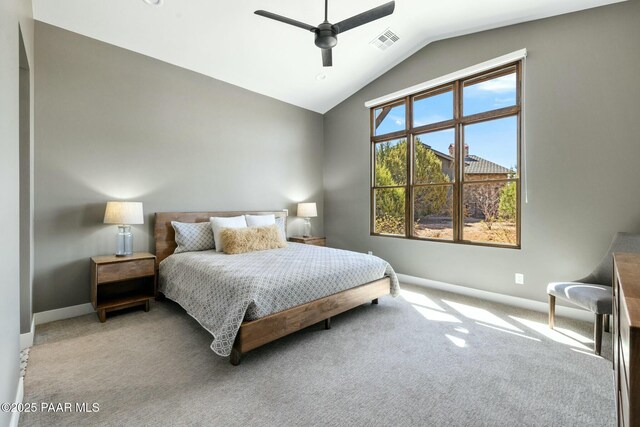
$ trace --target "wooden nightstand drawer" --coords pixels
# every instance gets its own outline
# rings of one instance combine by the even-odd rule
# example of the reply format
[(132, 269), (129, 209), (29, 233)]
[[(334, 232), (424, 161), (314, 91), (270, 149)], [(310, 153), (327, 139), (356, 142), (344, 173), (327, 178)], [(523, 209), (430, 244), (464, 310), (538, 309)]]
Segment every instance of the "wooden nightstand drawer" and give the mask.
[(310, 236), (308, 237), (293, 237), (289, 238), (289, 241), (297, 243), (308, 244), (306, 245), (326, 246), (326, 239), (325, 237), (315, 236)]
[(140, 277), (151, 276), (155, 274), (155, 259), (142, 259), (140, 260), (132, 260), (125, 263), (117, 263), (97, 265), (98, 284), (127, 280)]

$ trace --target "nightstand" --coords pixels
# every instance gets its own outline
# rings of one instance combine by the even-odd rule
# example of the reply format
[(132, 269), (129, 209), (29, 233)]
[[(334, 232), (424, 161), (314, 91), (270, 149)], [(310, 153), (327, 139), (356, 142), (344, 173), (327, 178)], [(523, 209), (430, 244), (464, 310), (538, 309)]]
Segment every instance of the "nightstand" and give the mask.
[(326, 246), (326, 237), (314, 236), (304, 237), (300, 236), (298, 237), (291, 237), (290, 236), (289, 241), (297, 243), (307, 244), (311, 245), (322, 246)]
[(145, 311), (149, 311), (149, 301), (155, 297), (156, 291), (156, 274), (155, 269), (156, 257), (149, 253), (135, 253), (129, 256), (97, 256), (91, 258), (91, 300), (101, 322), (106, 322), (106, 313), (112, 311), (140, 305), (144, 305)]

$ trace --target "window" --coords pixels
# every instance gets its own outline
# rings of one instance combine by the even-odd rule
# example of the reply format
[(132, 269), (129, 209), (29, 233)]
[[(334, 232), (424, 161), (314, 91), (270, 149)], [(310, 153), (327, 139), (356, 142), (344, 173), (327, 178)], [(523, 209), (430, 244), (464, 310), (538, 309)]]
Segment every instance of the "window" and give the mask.
[(417, 94), (408, 95), (371, 109), (372, 176), (371, 181), (371, 234), (417, 239), (520, 248), (520, 180), (521, 62), (519, 61), (480, 74), (459, 79)]

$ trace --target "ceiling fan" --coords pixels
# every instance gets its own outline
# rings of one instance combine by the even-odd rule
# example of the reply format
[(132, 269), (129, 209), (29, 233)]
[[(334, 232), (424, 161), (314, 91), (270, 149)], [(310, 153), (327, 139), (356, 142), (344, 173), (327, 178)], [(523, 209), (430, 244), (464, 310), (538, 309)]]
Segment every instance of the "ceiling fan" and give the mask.
[(315, 45), (322, 49), (322, 59), (324, 68), (332, 66), (332, 49), (337, 43), (337, 37), (339, 33), (343, 33), (349, 30), (389, 15), (393, 13), (395, 6), (395, 1), (391, 1), (387, 3), (364, 12), (334, 24), (328, 23), (328, 0), (325, 0), (325, 17), (324, 21), (315, 27), (308, 24), (263, 10), (256, 10), (255, 14), (272, 19), (304, 29), (315, 33)]

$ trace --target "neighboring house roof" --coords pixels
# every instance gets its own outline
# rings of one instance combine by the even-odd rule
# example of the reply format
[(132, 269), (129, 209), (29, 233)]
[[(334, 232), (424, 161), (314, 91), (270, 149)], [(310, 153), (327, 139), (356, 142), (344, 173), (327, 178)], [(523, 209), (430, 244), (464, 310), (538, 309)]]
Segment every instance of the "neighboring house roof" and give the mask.
[[(512, 174), (514, 171), (478, 156), (474, 155), (467, 155), (465, 158), (465, 173), (470, 174)], [(434, 153), (438, 157), (450, 161), (454, 161), (453, 157), (442, 152), (435, 150), (429, 145), (419, 141), (423, 145)]]
[(449, 161), (453, 161), (453, 157), (442, 152), (435, 150), (434, 148), (427, 144), (417, 139), (417, 142), (421, 144), (426, 148), (430, 150), (438, 157), (445, 159)]
[(509, 169), (485, 159), (478, 156), (472, 155), (468, 155), (465, 159), (465, 174), (510, 174), (514, 172)]
[(427, 145), (427, 149), (428, 148), (437, 156), (441, 158), (443, 158), (447, 160), (451, 161), (455, 160), (450, 156), (439, 151), (435, 150), (431, 147)]

